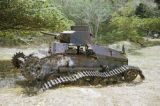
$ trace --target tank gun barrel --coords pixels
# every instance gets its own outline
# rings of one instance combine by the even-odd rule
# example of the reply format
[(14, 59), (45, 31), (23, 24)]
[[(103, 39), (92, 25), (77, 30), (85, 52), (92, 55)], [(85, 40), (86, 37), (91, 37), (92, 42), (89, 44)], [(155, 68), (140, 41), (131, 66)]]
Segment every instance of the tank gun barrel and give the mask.
[(55, 36), (55, 37), (61, 34), (59, 33), (53, 33), (41, 31), (42, 34), (46, 35)]

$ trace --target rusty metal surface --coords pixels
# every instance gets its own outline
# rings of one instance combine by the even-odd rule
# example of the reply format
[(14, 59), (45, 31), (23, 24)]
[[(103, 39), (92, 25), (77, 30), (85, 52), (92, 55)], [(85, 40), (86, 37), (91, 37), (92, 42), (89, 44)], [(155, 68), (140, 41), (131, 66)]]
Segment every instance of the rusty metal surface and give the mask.
[(65, 52), (68, 48), (68, 44), (66, 43), (53, 43), (51, 46), (51, 52), (52, 54), (61, 53), (65, 53)]
[(126, 56), (125, 56), (119, 51), (117, 51), (113, 49), (107, 48), (102, 46), (90, 44), (88, 46), (97, 54), (95, 55), (99, 55), (106, 56), (116, 58), (126, 59), (127, 60)]
[(77, 31), (73, 33), (70, 39), (70, 43), (72, 43), (78, 45), (84, 45), (92, 43), (91, 42), (91, 37), (89, 32), (85, 31)]

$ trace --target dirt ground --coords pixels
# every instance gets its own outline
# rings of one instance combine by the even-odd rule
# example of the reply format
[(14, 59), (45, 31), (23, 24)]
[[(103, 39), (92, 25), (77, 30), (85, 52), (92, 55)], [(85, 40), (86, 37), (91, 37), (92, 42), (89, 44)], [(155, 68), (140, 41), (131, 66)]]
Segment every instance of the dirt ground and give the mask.
[(4, 87), (0, 88), (0, 106), (160, 106), (160, 74), (160, 46), (155, 46), (153, 47), (149, 47), (138, 50), (137, 50), (133, 53), (128, 54), (129, 62), (130, 66), (131, 65), (139, 66), (142, 69), (144, 74), (146, 78), (143, 82), (137, 83), (139, 82), (139, 78), (138, 78), (132, 83), (125, 83), (121, 84), (111, 85), (104, 87), (84, 86), (86, 87), (65, 87), (56, 89), (48, 90), (46, 92), (33, 96), (25, 96), (21, 91), (22, 87)]

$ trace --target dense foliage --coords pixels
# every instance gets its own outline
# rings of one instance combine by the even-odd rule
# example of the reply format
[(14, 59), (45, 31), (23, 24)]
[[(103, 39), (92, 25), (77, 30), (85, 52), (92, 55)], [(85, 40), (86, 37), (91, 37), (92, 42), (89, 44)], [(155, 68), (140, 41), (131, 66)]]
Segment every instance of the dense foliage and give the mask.
[(144, 40), (143, 37), (148, 36), (148, 31), (155, 31), (160, 32), (160, 10), (154, 5), (149, 7), (148, 5), (143, 2), (140, 2), (138, 5), (134, 6), (133, 7), (133, 2), (129, 2), (126, 4), (121, 8), (117, 11), (113, 13), (112, 14), (110, 19), (102, 23), (101, 30), (99, 33), (100, 36), (98, 40), (102, 42), (103, 43), (111, 43), (115, 41), (128, 40), (141, 44), (143, 44)]
[(66, 28), (70, 25), (70, 21), (66, 18), (64, 16), (62, 12), (60, 11), (55, 7), (49, 7), (49, 4), (45, 2), (37, 0), (32, 0), (34, 1), (28, 0), (10, 0), (7, 5), (6, 3), (5, 0), (1, 2), (0, 21), (0, 29), (21, 29), (19, 28), (26, 29), (30, 29), (28, 28), (37, 29), (44, 28), (54, 30), (52, 31), (57, 31), (62, 30)]
[(0, 3), (0, 45), (11, 45), (26, 44), (28, 40), (25, 42), (21, 39), (29, 39), (40, 35), (39, 31), (44, 30), (50, 31), (57, 32), (67, 29), (72, 25), (76, 24), (77, 25), (88, 25), (95, 38), (94, 37), (95, 42), (106, 43), (111, 43), (116, 41), (127, 40), (140, 43), (144, 41), (142, 37), (149, 35), (146, 33), (151, 30), (156, 31), (160, 31), (160, 7), (159, 9), (160, 4), (159, 0), (1, 0)]

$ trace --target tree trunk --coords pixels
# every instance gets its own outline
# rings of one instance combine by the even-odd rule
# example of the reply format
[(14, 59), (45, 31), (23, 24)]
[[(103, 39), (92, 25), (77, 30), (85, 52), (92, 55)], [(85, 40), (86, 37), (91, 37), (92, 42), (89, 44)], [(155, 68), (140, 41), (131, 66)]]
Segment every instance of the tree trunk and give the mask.
[(95, 20), (96, 20), (95, 23), (95, 31), (94, 31), (96, 39), (98, 37), (99, 25), (100, 24), (98, 16), (97, 16)]

